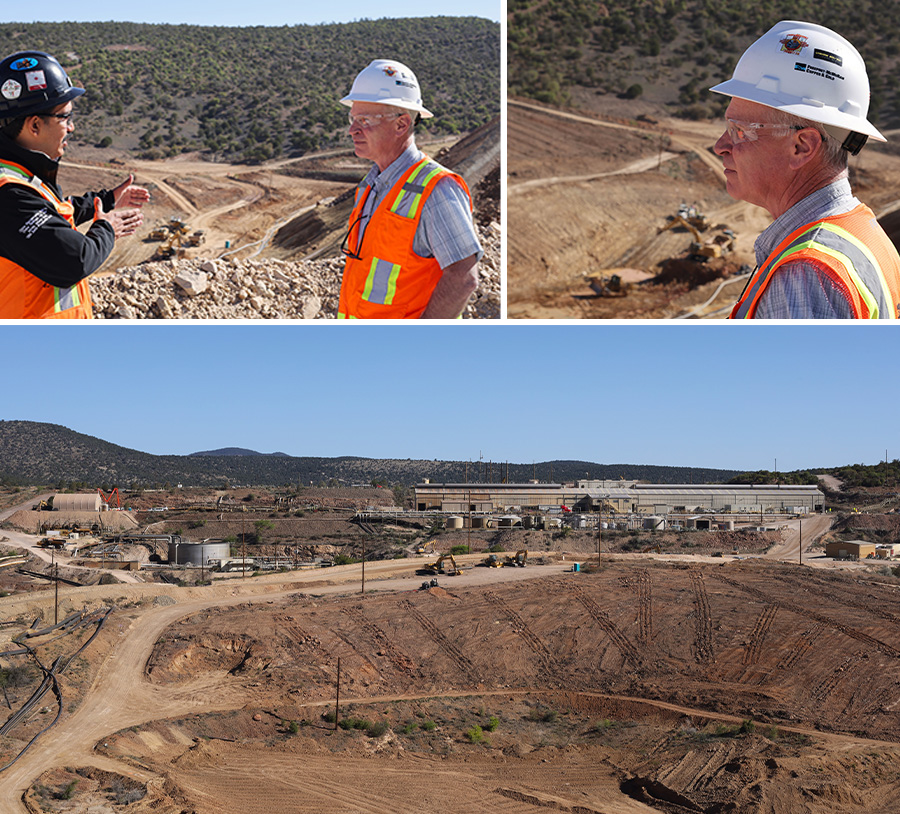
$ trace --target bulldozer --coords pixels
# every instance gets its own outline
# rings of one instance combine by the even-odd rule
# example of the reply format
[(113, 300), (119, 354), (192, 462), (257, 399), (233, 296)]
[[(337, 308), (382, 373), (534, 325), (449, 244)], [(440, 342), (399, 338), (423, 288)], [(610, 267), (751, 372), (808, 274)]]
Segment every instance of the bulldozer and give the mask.
[(525, 567), (527, 562), (528, 553), (527, 550), (518, 550), (514, 556), (506, 556), (503, 563), (504, 566), (515, 567)]
[(491, 568), (501, 567), (502, 563), (499, 557), (495, 554), (491, 553), (482, 561), (481, 565)]
[[(443, 554), (435, 562), (424, 565), (422, 568), (417, 570), (416, 574), (423, 574), (427, 575), (442, 574), (449, 576), (461, 575), (462, 571), (458, 566), (452, 554)], [(444, 563), (449, 560), (450, 568), (445, 571)]]

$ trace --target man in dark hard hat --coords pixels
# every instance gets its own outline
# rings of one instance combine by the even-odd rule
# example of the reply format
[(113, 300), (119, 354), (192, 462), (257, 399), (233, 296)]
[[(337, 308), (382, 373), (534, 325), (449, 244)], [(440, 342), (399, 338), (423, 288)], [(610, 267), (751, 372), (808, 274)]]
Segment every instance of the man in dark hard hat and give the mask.
[[(64, 199), (57, 183), (57, 173), (73, 124), (73, 101), (85, 91), (75, 86), (57, 60), (44, 52), (23, 50), (0, 61), (0, 319), (92, 318), (92, 310), (87, 278), (107, 260), (117, 238), (132, 234), (142, 223), (141, 205), (150, 199), (147, 190), (133, 185), (133, 175), (112, 190)], [(91, 220), (93, 224), (84, 235), (74, 227)]]
[(727, 191), (734, 197), (766, 208), (775, 220), (757, 239), (755, 248), (758, 265), (732, 312), (732, 319), (767, 318), (812, 318), (897, 319), (900, 311), (900, 256), (870, 210), (853, 196), (848, 179), (848, 156), (857, 154), (869, 139), (886, 140), (868, 120), (869, 84), (864, 62), (852, 44), (829, 28), (806, 22), (781, 21), (748, 48), (739, 61), (731, 79), (710, 89), (732, 98), (726, 112), (727, 129), (713, 148), (723, 161)]

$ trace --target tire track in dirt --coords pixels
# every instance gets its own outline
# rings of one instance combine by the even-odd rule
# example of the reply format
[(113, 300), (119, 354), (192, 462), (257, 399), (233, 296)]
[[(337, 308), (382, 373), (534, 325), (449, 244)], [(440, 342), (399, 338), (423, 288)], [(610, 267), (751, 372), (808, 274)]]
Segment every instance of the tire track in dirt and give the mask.
[(494, 793), (511, 800), (528, 804), (535, 807), (544, 808), (575, 814), (605, 814), (595, 809), (578, 805), (567, 805), (554, 800), (550, 800), (515, 790), (501, 787), (493, 790)]
[[(884, 609), (879, 604), (871, 605), (855, 600), (848, 596), (844, 595), (839, 600), (841, 604), (858, 609), (892, 623), (900, 625), (900, 617)], [(817, 595), (822, 596), (833, 601), (835, 600), (835, 587), (816, 578), (804, 574), (801, 578), (804, 588)], [(772, 578), (791, 584), (794, 588), (798, 587), (796, 579), (776, 574)]]
[(812, 699), (823, 703), (834, 697), (837, 686), (846, 678), (853, 678), (853, 668), (864, 659), (866, 655), (864, 651), (857, 651), (847, 658), (813, 688), (810, 694)]
[(766, 636), (773, 623), (779, 608), (776, 604), (766, 606), (757, 618), (751, 634), (750, 641), (744, 651), (742, 662), (745, 666), (753, 665), (758, 662)]
[[(895, 658), (900, 658), (900, 649), (840, 622), (830, 617), (789, 602), (780, 602), (781, 607), (794, 613), (813, 620), (838, 631), (877, 650), (885, 655)], [(715, 574), (716, 578), (767, 603), (772, 603), (775, 601), (762, 591), (719, 574)]]
[(796, 643), (790, 648), (790, 652), (777, 664), (776, 669), (783, 670), (789, 670), (806, 655), (810, 652), (815, 642), (818, 638), (824, 626), (822, 623), (817, 623), (806, 630), (802, 632), (798, 638)]
[(641, 654), (637, 649), (618, 628), (612, 620), (607, 612), (600, 608), (594, 600), (587, 596), (579, 586), (571, 585), (570, 589), (574, 595), (585, 608), (593, 619), (608, 635), (625, 659), (635, 666), (639, 666), (642, 660)]
[(384, 631), (367, 617), (360, 606), (342, 608), (342, 612), (362, 628), (372, 641), (387, 657), (398, 673), (411, 676), (419, 676), (419, 671), (412, 659), (398, 649)]
[(712, 618), (707, 595), (703, 573), (697, 567), (693, 567), (688, 570), (694, 594), (694, 605), (696, 616), (695, 625), (694, 658), (701, 663), (710, 663), (715, 661), (712, 632)]
[(475, 684), (479, 683), (474, 664), (442, 633), (435, 623), (415, 607), (410, 600), (404, 600), (399, 603), (400, 607), (407, 611), (413, 616), (423, 629), (467, 677)]
[(624, 587), (637, 593), (638, 599), (638, 640), (644, 646), (648, 645), (652, 637), (652, 583), (650, 573), (647, 569), (636, 569), (636, 579), (631, 576), (620, 578), (620, 582)]
[(554, 670), (553, 656), (544, 643), (529, 627), (519, 614), (500, 596), (487, 590), (484, 595), (488, 602), (498, 608), (507, 619), (513, 630), (526, 644), (538, 658), (543, 668), (550, 672)]
[(335, 657), (325, 648), (319, 638), (300, 627), (292, 616), (286, 614), (274, 613), (273, 620), (290, 639), (299, 645), (301, 649), (311, 651), (320, 661), (335, 661)]

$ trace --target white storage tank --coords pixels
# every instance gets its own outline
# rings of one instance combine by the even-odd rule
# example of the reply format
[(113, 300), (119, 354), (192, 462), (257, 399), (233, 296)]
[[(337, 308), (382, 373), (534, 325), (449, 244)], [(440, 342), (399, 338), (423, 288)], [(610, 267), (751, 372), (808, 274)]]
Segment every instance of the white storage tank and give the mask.
[(170, 563), (175, 565), (208, 566), (230, 557), (230, 544), (225, 542), (175, 542), (169, 543), (168, 552), (168, 558)]
[(449, 516), (446, 521), (446, 529), (462, 529), (464, 525), (463, 518), (460, 516)]

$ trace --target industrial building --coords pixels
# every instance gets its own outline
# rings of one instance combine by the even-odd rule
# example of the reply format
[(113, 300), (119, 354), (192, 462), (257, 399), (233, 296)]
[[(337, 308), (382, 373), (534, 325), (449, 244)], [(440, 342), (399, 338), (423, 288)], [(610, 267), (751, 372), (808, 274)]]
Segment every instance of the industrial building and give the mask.
[(623, 481), (579, 481), (572, 485), (540, 483), (498, 484), (422, 483), (415, 486), (415, 510), (451, 513), (541, 512), (552, 513), (568, 509), (573, 511), (657, 515), (704, 512), (804, 514), (823, 511), (824, 496), (817, 486), (696, 484), (684, 485), (651, 484)]
[(837, 541), (827, 543), (825, 549), (825, 556), (845, 560), (847, 559), (854, 560), (864, 559), (876, 556), (876, 544), (862, 541)]

